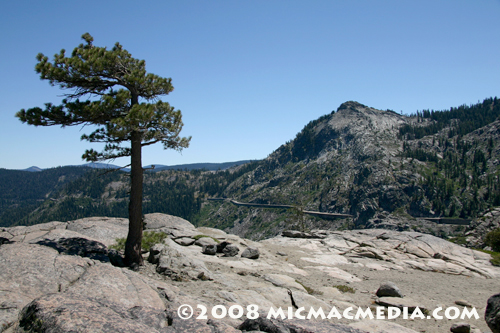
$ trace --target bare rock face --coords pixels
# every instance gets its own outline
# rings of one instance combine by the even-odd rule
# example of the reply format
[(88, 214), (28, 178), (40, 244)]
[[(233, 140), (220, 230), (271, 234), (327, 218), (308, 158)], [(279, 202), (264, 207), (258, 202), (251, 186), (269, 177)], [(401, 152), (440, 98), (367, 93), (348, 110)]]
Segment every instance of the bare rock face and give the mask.
[(170, 215), (157, 213), (151, 214), (146, 214), (144, 220), (146, 230), (153, 231), (161, 231), (166, 233), (172, 236), (172, 238), (189, 237), (195, 236), (199, 234), (191, 223), (186, 220), (179, 217), (174, 216)]
[[(103, 299), (95, 299), (77, 294), (65, 293), (63, 294), (49, 294), (39, 297), (28, 304), (20, 313), (19, 328), (29, 332), (56, 332), (60, 333), (69, 332), (135, 332), (139, 333), (148, 332), (163, 332), (168, 323), (165, 311), (153, 308), (137, 306), (133, 307), (125, 307)], [(91, 318), (91, 320), (81, 320), (84, 318)]]
[(87, 237), (98, 241), (108, 246), (115, 243), (115, 238), (126, 238), (128, 231), (128, 219), (122, 218), (92, 217), (68, 222), (66, 229), (69, 230), (74, 231)]
[(159, 253), (159, 260), (157, 268), (157, 272), (174, 278), (179, 280), (186, 279), (198, 279), (200, 275), (210, 279), (211, 274), (203, 261), (195, 257), (185, 255), (182, 246), (169, 239), (166, 239), (164, 244)]

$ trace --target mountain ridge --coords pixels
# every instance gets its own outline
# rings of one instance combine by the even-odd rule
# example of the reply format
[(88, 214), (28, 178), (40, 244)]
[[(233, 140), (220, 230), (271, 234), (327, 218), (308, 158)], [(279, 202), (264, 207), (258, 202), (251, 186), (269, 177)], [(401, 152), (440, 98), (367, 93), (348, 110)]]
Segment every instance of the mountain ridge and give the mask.
[[(154, 171), (169, 170), (175, 170), (179, 169), (182, 170), (186, 169), (188, 170), (205, 169), (213, 171), (219, 169), (224, 170), (232, 167), (238, 165), (249, 163), (254, 160), (241, 160), (239, 161), (229, 162), (213, 163), (209, 162), (203, 163), (192, 163), (175, 165), (171, 165), (151, 164), (143, 167), (146, 169), (149, 169)], [(129, 171), (130, 169), (107, 163), (102, 163), (92, 162), (88, 163), (79, 165), (72, 165), (58, 166), (61, 167), (86, 167), (100, 169), (120, 169), (125, 171)], [(5, 169), (8, 170), (25, 171), (34, 172), (38, 172), (49, 169), (53, 169), (55, 167), (42, 169), (36, 166), (32, 166), (25, 169)], [(154, 169), (152, 168), (154, 165)]]

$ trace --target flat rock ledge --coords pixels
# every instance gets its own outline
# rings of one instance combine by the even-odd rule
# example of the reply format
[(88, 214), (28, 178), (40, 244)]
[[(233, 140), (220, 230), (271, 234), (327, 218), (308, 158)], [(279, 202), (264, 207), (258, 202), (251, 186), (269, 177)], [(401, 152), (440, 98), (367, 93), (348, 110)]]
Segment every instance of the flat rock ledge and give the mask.
[[(424, 290), (409, 289), (406, 277), (419, 282), (419, 276), (454, 277), (452, 281), (463, 278), (466, 283), (484, 284), (483, 290), (490, 290), (491, 281), (500, 278), (500, 269), (491, 265), (489, 255), (461, 247), (438, 238), (418, 233), (381, 230), (357, 230), (338, 232), (314, 231), (306, 235), (281, 236), (256, 243), (212, 228), (196, 228), (186, 220), (163, 214), (147, 214), (145, 218), (147, 231), (164, 231), (168, 236), (163, 242), (155, 245), (144, 255), (148, 260), (136, 272), (119, 266), (116, 261), (120, 254), (107, 250), (116, 240), (127, 236), (128, 220), (118, 218), (96, 217), (66, 222), (54, 222), (24, 227), (0, 228), (0, 332), (170, 332), (247, 332), (363, 332), (388, 333), (425, 331), (429, 333), (449, 331), (451, 323), (444, 329), (428, 322), (369, 320), (310, 320), (266, 318), (265, 314), (272, 308), (288, 309), (294, 304), (301, 307), (330, 310), (334, 305), (339, 311), (370, 307), (375, 303), (383, 306), (414, 307), (430, 310), (432, 305), (442, 304), (455, 305), (454, 301), (466, 299), (484, 313), (487, 300), (474, 295), (454, 294), (452, 300), (436, 299), (430, 304)], [(257, 305), (262, 314), (258, 319), (232, 318), (215, 319), (209, 312), (207, 319), (180, 320), (177, 311), (183, 303), (196, 309), (199, 303), (210, 309), (216, 305), (246, 307), (251, 304)], [(376, 297), (376, 290), (385, 280), (377, 278), (381, 274), (395, 280), (405, 297)], [(202, 254), (203, 246), (212, 246), (216, 254)], [(484, 320), (474, 324), (484, 329), (486, 324)]]

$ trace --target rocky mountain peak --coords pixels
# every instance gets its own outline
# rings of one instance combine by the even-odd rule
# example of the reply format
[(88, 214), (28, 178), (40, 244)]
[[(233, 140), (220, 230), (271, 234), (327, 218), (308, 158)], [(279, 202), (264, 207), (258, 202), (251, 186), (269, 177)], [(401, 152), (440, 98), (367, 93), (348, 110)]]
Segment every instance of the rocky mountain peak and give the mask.
[(334, 114), (328, 124), (334, 128), (340, 129), (345, 127), (354, 128), (358, 127), (364, 131), (369, 130), (373, 131), (396, 130), (401, 125), (409, 121), (408, 117), (400, 115), (392, 111), (385, 111), (366, 106), (360, 103), (353, 101), (349, 101), (340, 105), (335, 116)]
[(344, 110), (355, 110), (363, 108), (368, 108), (368, 107), (356, 101), (348, 101), (343, 103), (338, 107), (337, 112)]

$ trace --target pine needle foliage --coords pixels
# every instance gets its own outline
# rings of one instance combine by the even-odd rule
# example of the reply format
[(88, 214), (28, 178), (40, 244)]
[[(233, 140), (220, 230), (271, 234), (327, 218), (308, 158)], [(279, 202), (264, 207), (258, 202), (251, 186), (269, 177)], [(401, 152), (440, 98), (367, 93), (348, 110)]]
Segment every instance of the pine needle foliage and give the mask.
[(54, 56), (51, 62), (42, 52), (37, 55), (38, 64), (34, 67), (42, 80), (47, 80), (52, 85), (69, 91), (59, 106), (47, 102), (44, 108), (37, 107), (21, 110), (15, 114), (22, 122), (36, 126), (59, 126), (92, 125), (98, 127), (91, 133), (82, 135), (81, 140), (105, 143), (104, 149), (99, 152), (92, 149), (86, 150), (82, 158), (90, 162), (102, 161), (127, 156), (131, 156), (131, 182), (129, 212), (130, 225), (125, 252), (125, 260), (129, 265), (142, 264), (141, 248), (142, 230), (142, 199), (143, 173), (141, 157), (142, 147), (158, 143), (162, 143), (165, 149), (174, 149), (179, 151), (189, 146), (190, 138), (179, 136), (183, 125), (181, 111), (160, 100), (159, 96), (167, 95), (174, 90), (170, 79), (146, 72), (146, 61), (136, 59), (117, 42), (111, 50), (93, 45), (94, 39), (88, 32), (81, 36), (85, 43), (78, 45), (68, 58), (64, 49)]

